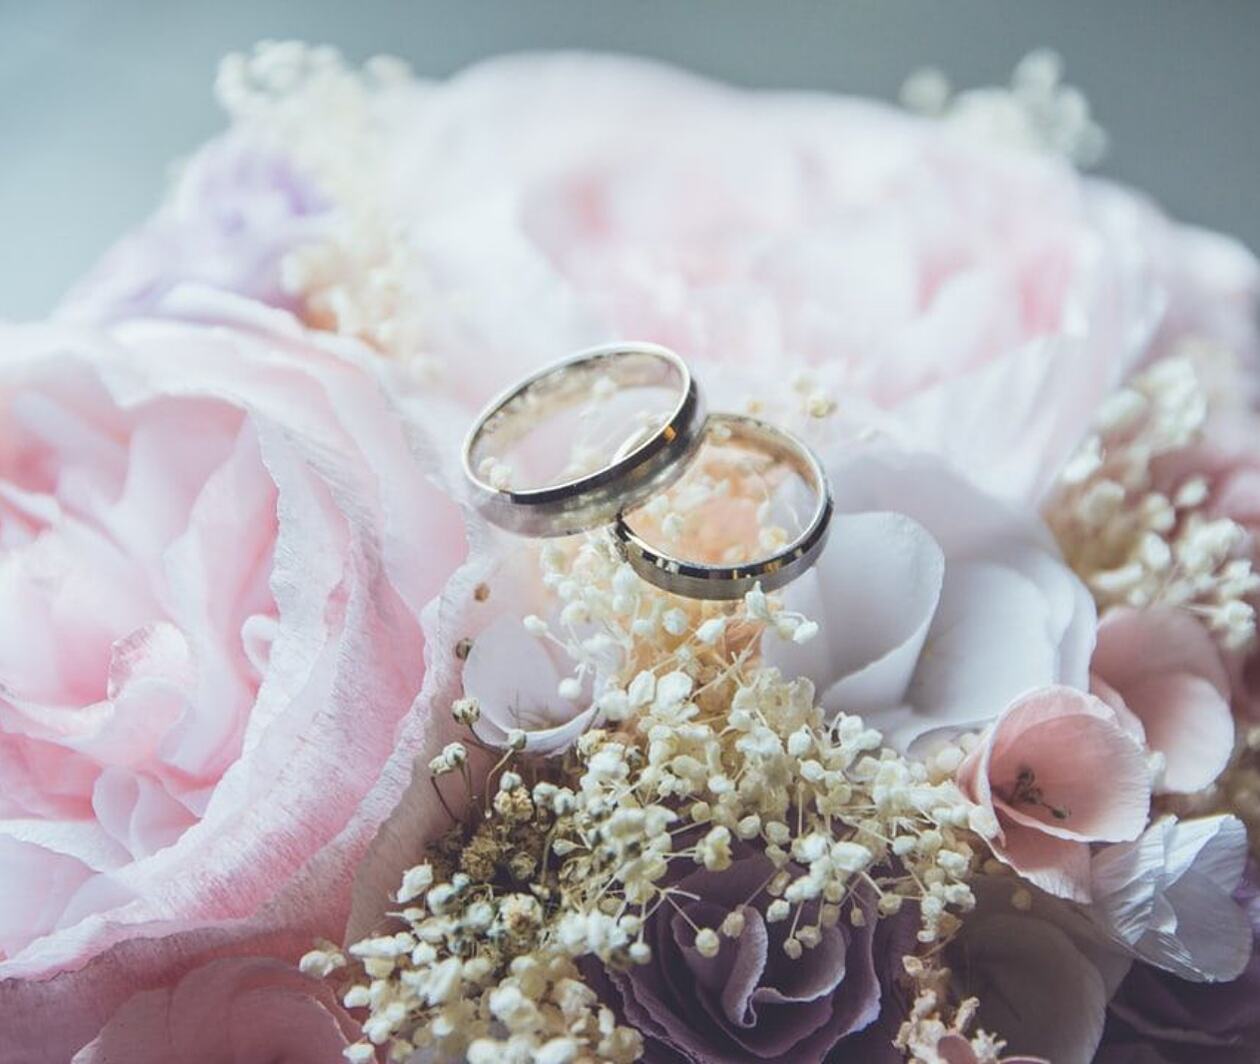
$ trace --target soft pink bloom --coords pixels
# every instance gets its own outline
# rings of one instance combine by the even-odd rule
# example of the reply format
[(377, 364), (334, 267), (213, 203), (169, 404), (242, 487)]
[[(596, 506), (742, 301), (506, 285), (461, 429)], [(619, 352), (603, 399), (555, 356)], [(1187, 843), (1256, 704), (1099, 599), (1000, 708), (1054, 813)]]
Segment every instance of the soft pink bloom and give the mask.
[(284, 314), (223, 296), (186, 306), (190, 317), (216, 323), (134, 321), (100, 332), (58, 327), (9, 328), (0, 334), (0, 676), (0, 980), (5, 1044), (66, 1060), (136, 988), (163, 984), (172, 961), (233, 950), (235, 940), (260, 939), (256, 952), (300, 956), (314, 933), (339, 940), (349, 911), (351, 878), (373, 837), (410, 782), (413, 759), (449, 738), (452, 722), (418, 697), (428, 660), (455, 652), (427, 638), (421, 614), (465, 553), (463, 523), (454, 504), (430, 481), (438, 463), (427, 433), (440, 430), (440, 415), (426, 408), (407, 418), (386, 392), (370, 357), (314, 340)]
[(1255, 261), (1236, 244), (1169, 225), (1152, 207), (1124, 190), (1087, 179), (1050, 157), (994, 149), (887, 106), (815, 93), (749, 92), (634, 59), (567, 55), (506, 58), (484, 63), (443, 84), (391, 89), (374, 115), (382, 129), (385, 207), (407, 227), (410, 279), (424, 292), (426, 352), (458, 371), (475, 351), (479, 372), (451, 377), (464, 396), (478, 400), (544, 361), (583, 345), (630, 336), (664, 342), (689, 357), (753, 379), (739, 388), (767, 402), (782, 393), (795, 368), (808, 367), (845, 404), (869, 401), (892, 413), (917, 445), (938, 450), (1001, 495), (1027, 498), (1044, 485), (1081, 437), (1098, 402), (1144, 357), (1162, 324), (1171, 335), (1222, 319), (1221, 334), (1241, 333), (1255, 294)]
[(1192, 793), (1209, 786), (1224, 769), (1233, 751), (1235, 727), (1229, 704), (1230, 680), (1213, 639), (1194, 615), (1167, 607), (1140, 611), (1124, 608), (1111, 610), (1099, 624), (1097, 645), (1092, 662), (1095, 692), (1112, 706), (1149, 749), (1162, 755), (1165, 765), (1157, 781), (1156, 792)]
[(95, 1038), (74, 1056), (72, 1064), (222, 1064), (344, 1064), (343, 1050), (358, 1038), (358, 1026), (342, 1008), (329, 984), (302, 974), (290, 965), (269, 958), (246, 957), (211, 961), (168, 986), (139, 992), (128, 998)]
[(989, 729), (958, 771), (959, 784), (972, 800), (994, 812), (1001, 830), (993, 844), (994, 852), (1028, 880), (1052, 894), (1084, 902), (1090, 901), (1090, 842), (1134, 840), (1145, 828), (1152, 782), (1145, 754), (1111, 707), (1098, 698), (1073, 688), (1054, 686), (1030, 692), (1015, 700)]

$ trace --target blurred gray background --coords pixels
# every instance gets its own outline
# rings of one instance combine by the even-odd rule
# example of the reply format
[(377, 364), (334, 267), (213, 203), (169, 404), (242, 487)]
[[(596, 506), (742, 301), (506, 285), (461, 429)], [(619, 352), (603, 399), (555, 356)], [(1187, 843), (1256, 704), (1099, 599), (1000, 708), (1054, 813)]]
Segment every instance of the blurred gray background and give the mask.
[(1068, 81), (1084, 89), (1113, 144), (1101, 172), (1146, 189), (1179, 218), (1229, 231), (1260, 250), (1260, 0), (327, 0), (219, 0), (0, 0), (0, 318), (41, 316), (113, 238), (151, 211), (162, 191), (169, 163), (222, 126), (210, 88), (218, 57), (267, 36), (334, 43), (355, 60), (383, 51), (402, 55), (423, 75), (444, 75), (489, 54), (525, 49), (590, 48), (651, 55), (744, 85), (829, 89), (893, 99), (907, 74), (929, 63), (943, 68), (958, 86), (1005, 83), (1016, 60), (1033, 48), (1048, 44), (1063, 53)]

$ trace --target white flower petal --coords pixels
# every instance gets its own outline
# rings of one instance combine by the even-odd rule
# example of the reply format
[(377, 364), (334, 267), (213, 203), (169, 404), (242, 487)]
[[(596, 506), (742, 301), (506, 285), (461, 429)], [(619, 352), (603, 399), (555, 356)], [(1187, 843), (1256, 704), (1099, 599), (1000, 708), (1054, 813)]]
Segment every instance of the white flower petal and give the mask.
[(821, 692), (820, 701), (828, 710), (866, 713), (902, 702), (937, 604), (944, 575), (944, 557), (930, 535), (915, 521), (894, 513), (868, 513), (836, 517), (829, 542), (811, 578), (791, 587), (784, 597), (786, 606), (820, 622), (824, 636), (801, 644), (768, 638), (762, 643), (766, 663), (778, 666), (786, 676), (809, 675)]

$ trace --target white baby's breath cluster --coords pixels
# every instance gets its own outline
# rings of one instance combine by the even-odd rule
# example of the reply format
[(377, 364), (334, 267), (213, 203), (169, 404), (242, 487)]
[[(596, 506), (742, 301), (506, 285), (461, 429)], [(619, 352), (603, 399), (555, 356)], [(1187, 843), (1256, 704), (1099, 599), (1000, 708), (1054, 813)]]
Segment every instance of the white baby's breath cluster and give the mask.
[(217, 97), (237, 127), (291, 158), (328, 198), (330, 210), (323, 238), (290, 251), (281, 265), (284, 289), (301, 299), (304, 317), (314, 326), (357, 338), (427, 374), (437, 369), (423, 354), (424, 331), (421, 310), (428, 297), (425, 275), (400, 225), (388, 212), (389, 201), (382, 183), (388, 145), (377, 124), (376, 105), (380, 96), (413, 80), (404, 61), (383, 55), (368, 60), (360, 70), (350, 68), (335, 48), (294, 41), (263, 41), (249, 53), (230, 53), (221, 63), (216, 84)]
[(1158, 482), (1158, 463), (1199, 443), (1209, 407), (1192, 358), (1178, 356), (1156, 363), (1114, 394), (1097, 414), (1094, 430), (1064, 469), (1059, 489), (1046, 514), (1069, 564), (1090, 588), (1101, 609), (1122, 605), (1140, 609), (1162, 604), (1187, 609), (1199, 617), (1228, 650), (1244, 648), (1255, 639), (1255, 612), (1248, 599), (1260, 589), (1260, 581), (1244, 551), (1248, 533), (1234, 521), (1205, 513), (1210, 486), (1200, 475), (1166, 485)]
[[(365, 1038), (349, 1056), (366, 1061), (377, 1045), (399, 1061), (421, 1046), (441, 1061), (633, 1061), (642, 1050), (638, 1033), (621, 1026), (581, 979), (580, 960), (622, 969), (652, 959), (645, 928), (659, 910), (676, 908), (674, 883), (689, 869), (727, 870), (745, 852), (764, 852), (772, 871), (746, 903), (789, 928), (783, 951), (797, 961), (842, 919), (859, 925), (916, 905), (924, 952), (936, 952), (975, 901), (967, 881), (989, 852), (983, 842), (998, 826), (945, 776), (882, 747), (881, 735), (852, 714), (825, 719), (806, 680), (788, 680), (757, 663), (759, 638), (812, 639), (817, 627), (756, 588), (741, 602), (722, 604), (678, 598), (644, 583), (620, 560), (610, 539), (600, 532), (541, 551), (542, 579), (557, 597), (559, 619), (523, 618), (527, 631), (561, 646), (573, 661), (573, 673), (561, 686), (600, 676), (599, 721), (562, 757), (543, 758), (524, 752), (524, 735), (510, 735), (468, 818), (434, 848), (432, 860), (408, 872), (398, 897), (402, 929), (349, 947), (353, 981), (344, 991), (347, 1005), (366, 1009)], [(738, 937), (745, 917), (736, 909), (718, 927), (694, 927), (696, 949), (716, 956), (724, 937)], [(430, 766), (440, 781), (467, 774), (467, 748), (453, 743)], [(458, 722), (473, 727), (481, 714), (476, 701), (462, 698), (452, 709)], [(339, 959), (317, 950), (307, 961), (312, 972), (343, 972)]]
[(966, 998), (951, 1008), (947, 1003), (950, 998), (948, 988), (949, 970), (938, 966), (924, 964), (916, 957), (907, 958), (907, 974), (919, 989), (907, 1018), (900, 1028), (894, 1043), (906, 1053), (909, 1064), (951, 1064), (957, 1056), (946, 1057), (939, 1048), (941, 1041), (949, 1035), (965, 1037), (977, 1064), (1000, 1064), (1004, 1041), (985, 1031), (978, 1030), (968, 1038), (967, 1033), (975, 1019), (980, 1003), (976, 997)]
[(1050, 49), (1039, 49), (1026, 55), (1015, 68), (1009, 86), (977, 88), (954, 93), (947, 77), (934, 67), (915, 72), (904, 84), (901, 95), (903, 105), (915, 112), (941, 119), (964, 134), (1008, 147), (1056, 154), (1083, 168), (1097, 164), (1106, 152), (1107, 136), (1094, 119), (1087, 98), (1079, 89), (1063, 83), (1063, 59)]

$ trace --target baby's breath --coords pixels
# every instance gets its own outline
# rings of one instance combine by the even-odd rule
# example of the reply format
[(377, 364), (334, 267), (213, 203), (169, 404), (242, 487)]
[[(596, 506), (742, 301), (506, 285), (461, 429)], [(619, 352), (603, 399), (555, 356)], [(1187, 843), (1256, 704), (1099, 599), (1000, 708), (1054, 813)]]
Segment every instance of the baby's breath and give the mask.
[(1091, 589), (1101, 611), (1113, 606), (1144, 608), (1162, 604), (1183, 608), (1199, 616), (1226, 649), (1242, 649), (1254, 641), (1256, 629), (1254, 609), (1248, 601), (1260, 588), (1260, 581), (1244, 551), (1248, 535), (1237, 522), (1205, 512), (1210, 487), (1202, 477), (1189, 477), (1170, 487), (1156, 484), (1156, 462), (1199, 444), (1209, 408), (1191, 357), (1174, 357), (1154, 364), (1111, 397), (1097, 414), (1094, 430), (1063, 471), (1059, 489), (1046, 514), (1069, 564)]
[(216, 84), (218, 98), (238, 129), (286, 154), (328, 196), (332, 207), (323, 239), (294, 249), (281, 264), (285, 290), (302, 300), (303, 315), (311, 325), (357, 338), (427, 374), (437, 371), (433, 360), (424, 356), (424, 325), (420, 308), (429, 303), (426, 276), (408, 240), (390, 214), (383, 181), (388, 143), (381, 133), (375, 112), (378, 97), (412, 79), (405, 62), (385, 55), (370, 59), (359, 71), (349, 67), (335, 48), (294, 41), (263, 41), (249, 53), (230, 53), (221, 63)]
[[(935, 954), (974, 902), (967, 880), (987, 854), (982, 833), (995, 831), (937, 763), (913, 762), (883, 747), (881, 736), (855, 715), (824, 716), (808, 680), (785, 678), (757, 661), (760, 638), (799, 639), (812, 635), (814, 624), (756, 588), (741, 603), (716, 604), (678, 598), (642, 582), (621, 561), (606, 534), (547, 546), (540, 554), (542, 579), (560, 603), (558, 622), (522, 617), (524, 628), (568, 653), (576, 680), (619, 663), (598, 697), (600, 719), (563, 758), (524, 754), (524, 742), (507, 744), (471, 817), (435, 846), (429, 862), (407, 872), (398, 894), (400, 931), (350, 946), (356, 981), (344, 992), (347, 1005), (366, 1008), (365, 1036), (398, 1059), (423, 1046), (441, 1060), (635, 1060), (642, 1049), (639, 1034), (621, 1026), (581, 979), (583, 958), (619, 969), (651, 959), (645, 928), (661, 906), (673, 907), (673, 885), (687, 869), (726, 870), (747, 847), (763, 850), (776, 871), (745, 904), (763, 906), (768, 921), (789, 927), (783, 950), (794, 961), (819, 944), (822, 926), (888, 917), (913, 904), (924, 954)], [(696, 950), (710, 956), (743, 930), (739, 909), (715, 927), (696, 927)], [(434, 759), (430, 769), (445, 779), (467, 762), (463, 744), (452, 744)], [(469, 728), (481, 717), (476, 701), (461, 698), (451, 710)], [(309, 970), (337, 973), (344, 965), (324, 952), (308, 960)]]

